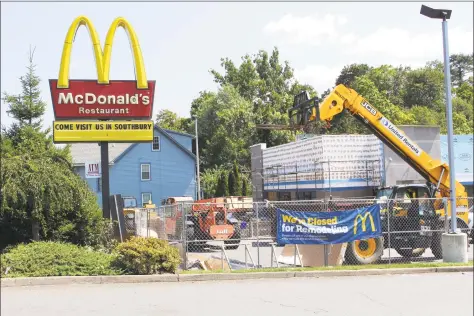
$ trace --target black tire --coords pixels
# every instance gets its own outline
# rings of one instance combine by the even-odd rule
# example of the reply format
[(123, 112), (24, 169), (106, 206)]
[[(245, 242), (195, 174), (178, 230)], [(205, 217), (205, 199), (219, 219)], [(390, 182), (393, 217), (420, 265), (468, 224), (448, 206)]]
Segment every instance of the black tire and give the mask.
[(432, 237), (431, 244), (431, 248), (430, 246), (431, 251), (437, 260), (438, 259), (442, 259), (443, 257), (441, 240), (442, 238), (442, 233), (440, 232), (435, 232)]
[(415, 249), (396, 249), (397, 253), (406, 258), (416, 258), (422, 256), (426, 249), (424, 248), (419, 248)]
[(226, 249), (229, 249), (234, 250), (238, 248), (240, 244), (241, 234), (241, 229), (239, 224), (235, 224), (234, 227), (234, 232), (233, 236), (229, 239), (224, 241), (225, 246), (226, 244)]
[(207, 242), (203, 241), (194, 241), (202, 239), (198, 231), (197, 234), (194, 227), (195, 226), (187, 226), (186, 231), (187, 242), (187, 246), (188, 252), (199, 252), (203, 250)]
[[(383, 237), (373, 238), (367, 240), (363, 240), (352, 242), (347, 244), (345, 255), (345, 259), (346, 263), (351, 264), (357, 265), (362, 264), (373, 264), (379, 262), (384, 250), (384, 246)], [(364, 256), (364, 252), (366, 253)]]
[(466, 234), (467, 242), (467, 249), (469, 250), (470, 241), (469, 240), (469, 233), (470, 235), (469, 226), (462, 220), (458, 219), (457, 222), (457, 228), (462, 230), (461, 231), (461, 232)]

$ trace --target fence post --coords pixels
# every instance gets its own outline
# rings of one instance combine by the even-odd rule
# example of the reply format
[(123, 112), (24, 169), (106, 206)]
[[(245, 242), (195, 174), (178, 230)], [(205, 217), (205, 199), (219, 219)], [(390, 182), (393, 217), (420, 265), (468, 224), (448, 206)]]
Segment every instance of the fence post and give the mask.
[(326, 244), (323, 245), (324, 249), (324, 266), (327, 267), (328, 265), (328, 245)]
[[(324, 266), (327, 267), (328, 265), (328, 245), (326, 244), (323, 245), (324, 257)], [(326, 212), (331, 212), (332, 210), (332, 197), (330, 194), (329, 201), (330, 202), (326, 202), (325, 209)]]
[(387, 223), (388, 244), (388, 248), (389, 264), (391, 264), (391, 232), (390, 219), (391, 215), (390, 208), (390, 201), (388, 198), (386, 204)]
[(449, 227), (448, 210), (448, 199), (445, 197), (443, 197), (444, 216), (444, 225), (445, 233), (449, 233)]
[(294, 266), (296, 269), (297, 263), (297, 246), (295, 243), (294, 248)]
[(247, 258), (247, 244), (244, 244), (245, 248), (244, 251), (245, 249), (245, 268), (248, 269)]
[(184, 270), (187, 270), (187, 256), (188, 250), (186, 224), (186, 208), (184, 207), (184, 203), (180, 203), (181, 210), (182, 226), (181, 237), (183, 248), (183, 254)]
[(256, 211), (256, 216), (257, 224), (256, 222), (257, 238), (257, 267), (260, 267), (260, 241), (259, 218), (259, 211), (258, 202), (255, 203)]
[(147, 209), (145, 209), (147, 213), (147, 238), (149, 238), (150, 228), (150, 209), (145, 208)]
[(221, 263), (222, 271), (224, 271), (224, 244), (223, 246), (224, 242), (222, 240), (221, 247)]

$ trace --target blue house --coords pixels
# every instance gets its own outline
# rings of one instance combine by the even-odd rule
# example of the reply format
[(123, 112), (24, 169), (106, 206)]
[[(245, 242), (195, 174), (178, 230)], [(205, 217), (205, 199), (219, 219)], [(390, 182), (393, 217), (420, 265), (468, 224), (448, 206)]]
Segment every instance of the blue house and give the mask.
[[(135, 197), (138, 205), (142, 205), (150, 200), (157, 205), (161, 204), (162, 199), (171, 196), (189, 196), (196, 199), (196, 158), (192, 151), (194, 136), (165, 129), (155, 126), (153, 143), (109, 143), (109, 162), (110, 194), (118, 194)], [(85, 178), (85, 162), (100, 162), (100, 146), (96, 143), (75, 143), (70, 147), (75, 170), (88, 183), (90, 188), (96, 193), (99, 205), (102, 205), (101, 179)]]

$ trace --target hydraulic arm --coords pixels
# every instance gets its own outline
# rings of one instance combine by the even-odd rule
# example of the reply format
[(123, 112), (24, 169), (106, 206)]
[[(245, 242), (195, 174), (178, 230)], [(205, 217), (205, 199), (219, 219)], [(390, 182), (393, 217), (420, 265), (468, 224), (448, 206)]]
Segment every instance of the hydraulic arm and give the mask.
[[(330, 122), (334, 116), (340, 113), (345, 109), (349, 111), (352, 115), (366, 124), (378, 138), (395, 152), (406, 162), (437, 188), (441, 197), (450, 197), (449, 165), (433, 158), (410, 139), (365, 99), (354, 90), (340, 84), (325, 98), (319, 106), (319, 118), (323, 121)], [(463, 185), (456, 181), (456, 198), (463, 198), (458, 200), (457, 205), (467, 205), (467, 195)], [(315, 119), (317, 115), (313, 112), (311, 120)]]

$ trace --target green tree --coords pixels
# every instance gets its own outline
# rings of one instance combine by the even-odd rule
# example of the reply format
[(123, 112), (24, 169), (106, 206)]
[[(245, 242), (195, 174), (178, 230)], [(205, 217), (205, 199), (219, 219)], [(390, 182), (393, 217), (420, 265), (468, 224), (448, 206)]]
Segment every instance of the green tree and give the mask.
[(351, 64), (349, 65), (344, 67), (342, 70), (335, 83), (336, 85), (343, 84), (348, 87), (352, 87), (352, 85), (354, 81), (357, 77), (360, 77), (366, 74), (370, 71), (371, 67), (370, 67), (366, 64)]
[(41, 117), (45, 114), (46, 103), (41, 98), (39, 85), (41, 81), (35, 72), (36, 66), (34, 63), (34, 51), (30, 47), (29, 62), (26, 75), (19, 78), (22, 86), (22, 93), (18, 95), (11, 94), (4, 92), (4, 99), (9, 108), (7, 111), (12, 117), (18, 121), (10, 131), (16, 131), (23, 126), (28, 125), (36, 129), (40, 128), (42, 124)]
[(433, 125), (435, 126), (439, 124), (438, 116), (436, 115), (436, 111), (425, 106), (413, 106), (409, 111), (410, 115), (411, 113), (414, 118), (416, 118), (416, 124), (421, 125)]
[(471, 104), (473, 104), (474, 103), (474, 99), (473, 97), (474, 93), (473, 86), (473, 78), (471, 75), (471, 77), (456, 88), (454, 88), (452, 92), (455, 97), (458, 97)]
[(237, 187), (237, 185), (234, 172), (228, 172), (228, 181), (229, 195), (233, 195), (232, 196), (236, 195)]
[(423, 68), (413, 70), (407, 73), (407, 81), (405, 93), (403, 97), (405, 107), (410, 108), (416, 105), (421, 106), (425, 106), (439, 110), (443, 107), (444, 89), (444, 74), (437, 69), (425, 67)]
[(469, 54), (454, 54), (450, 56), (450, 62), (451, 78), (452, 84), (456, 87), (462, 85), (465, 81), (467, 74), (472, 74), (474, 65), (474, 53)]
[(247, 176), (243, 176), (242, 179), (242, 196), (251, 196), (252, 194), (251, 185), (251, 181)]
[(213, 168), (208, 168), (203, 173), (202, 171), (200, 181), (201, 179), (201, 188), (203, 192), (203, 198), (210, 198), (215, 197), (215, 193), (216, 193), (219, 180), (222, 169), (215, 167)]
[(1, 182), (0, 197), (0, 247), (38, 239), (67, 241), (85, 245), (97, 245), (107, 240), (107, 225), (102, 216), (94, 194), (85, 182), (73, 170), (69, 147), (57, 148), (54, 144), (49, 130), (41, 131), (41, 117), (46, 103), (40, 99), (39, 80), (35, 73), (31, 51), (27, 75), (20, 78), (23, 92), (21, 102), (11, 97), (13, 94), (3, 93), (7, 96), (6, 102), (9, 107), (8, 112), (12, 114), (16, 121), (12, 127), (3, 129), (1, 133), (1, 165), (0, 178)]
[(12, 146), (12, 140), (2, 133), (2, 142), (1, 195), (0, 228), (0, 248), (17, 243), (40, 239), (47, 240), (66, 241), (84, 245), (96, 245), (105, 240), (105, 224), (95, 196), (86, 183), (73, 170), (68, 146), (62, 150), (55, 147), (50, 137), (30, 126), (25, 126), (19, 130), (17, 137), (22, 140), (16, 146)]
[(198, 121), (203, 123), (198, 124), (200, 143), (199, 143), (202, 161), (204, 169), (226, 165), (232, 161), (236, 161), (241, 164), (248, 164), (250, 160), (249, 148), (252, 144), (252, 137), (255, 132), (255, 125), (252, 119), (252, 107), (251, 103), (241, 97), (236, 89), (232, 85), (227, 85), (222, 88), (211, 98), (206, 98), (202, 104), (200, 104), (196, 114)]
[(367, 73), (367, 77), (372, 81), (377, 88), (392, 104), (403, 107), (404, 105), (404, 97), (406, 89), (407, 83), (407, 75), (411, 69), (408, 67), (394, 67), (390, 65), (382, 65), (382, 66), (375, 68), (370, 69)]
[(156, 116), (156, 124), (161, 127), (161, 128), (185, 133), (190, 131), (191, 126), (191, 119), (179, 117), (175, 112), (166, 109), (162, 109)]
[(237, 196), (243, 195), (242, 194), (242, 178), (239, 169), (239, 167), (236, 161), (234, 161), (233, 167), (231, 172), (230, 173), (234, 175), (235, 186), (235, 190), (230, 194)]
[[(293, 106), (293, 96), (305, 89), (313, 96), (317, 95), (314, 89), (308, 85), (300, 84), (294, 77), (294, 72), (288, 61), (281, 63), (278, 49), (274, 48), (271, 54), (261, 49), (255, 56), (246, 55), (242, 57), (242, 62), (238, 68), (233, 61), (228, 58), (221, 59), (221, 65), (224, 69), (224, 75), (213, 69), (210, 71), (214, 77), (214, 81), (222, 87), (226, 85), (232, 85), (238, 92), (238, 94), (253, 105), (252, 112), (253, 124), (268, 124), (289, 125), (288, 110)], [(291, 132), (274, 130), (258, 129), (253, 135), (252, 143), (264, 142), (269, 146), (274, 146), (288, 142), (295, 139)]]
[(227, 173), (226, 171), (222, 171), (220, 174), (216, 189), (215, 196), (218, 197), (228, 196), (229, 195), (228, 178)]

